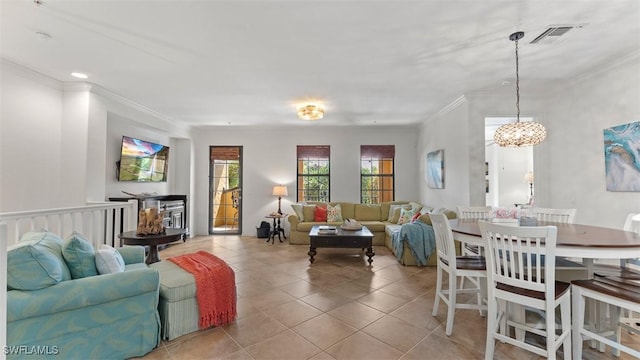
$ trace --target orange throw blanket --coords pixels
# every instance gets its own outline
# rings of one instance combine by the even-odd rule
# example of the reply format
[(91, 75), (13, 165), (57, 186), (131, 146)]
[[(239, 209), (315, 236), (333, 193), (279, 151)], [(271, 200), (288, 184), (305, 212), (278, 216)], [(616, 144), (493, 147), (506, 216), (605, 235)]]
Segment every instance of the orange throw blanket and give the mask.
[(212, 326), (218, 326), (227, 324), (233, 321), (237, 317), (236, 300), (235, 273), (223, 260), (205, 251), (197, 251), (199, 252), (173, 257), (168, 259), (187, 271), (194, 275), (196, 286), (196, 294), (199, 310), (199, 328), (205, 328)]

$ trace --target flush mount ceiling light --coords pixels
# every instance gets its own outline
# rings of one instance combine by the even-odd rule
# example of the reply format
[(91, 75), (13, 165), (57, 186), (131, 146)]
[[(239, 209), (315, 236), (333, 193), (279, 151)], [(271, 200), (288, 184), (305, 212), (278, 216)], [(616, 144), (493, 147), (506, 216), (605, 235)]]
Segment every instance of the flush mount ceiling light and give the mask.
[(494, 141), (501, 147), (520, 147), (536, 145), (542, 142), (546, 136), (546, 130), (542, 124), (532, 121), (520, 122), (520, 115), (519, 74), (518, 41), (524, 37), (524, 32), (517, 32), (510, 35), (509, 39), (515, 42), (516, 66), (516, 98), (517, 118), (516, 122), (503, 125), (497, 129), (494, 135)]
[(324, 114), (324, 105), (320, 103), (307, 103), (305, 104), (301, 104), (297, 106), (297, 110), (298, 118), (302, 120), (318, 120), (323, 118)]

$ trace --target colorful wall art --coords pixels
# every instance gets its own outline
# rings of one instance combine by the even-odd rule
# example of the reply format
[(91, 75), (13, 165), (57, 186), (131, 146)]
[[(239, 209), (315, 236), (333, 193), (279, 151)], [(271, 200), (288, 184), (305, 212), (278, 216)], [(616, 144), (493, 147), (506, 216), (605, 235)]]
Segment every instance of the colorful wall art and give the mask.
[(429, 153), (427, 155), (426, 167), (427, 171), (427, 181), (429, 188), (440, 189), (444, 188), (444, 150), (440, 149)]
[(604, 129), (604, 147), (605, 163), (606, 183), (607, 191), (634, 192), (640, 191), (640, 122), (635, 122)]

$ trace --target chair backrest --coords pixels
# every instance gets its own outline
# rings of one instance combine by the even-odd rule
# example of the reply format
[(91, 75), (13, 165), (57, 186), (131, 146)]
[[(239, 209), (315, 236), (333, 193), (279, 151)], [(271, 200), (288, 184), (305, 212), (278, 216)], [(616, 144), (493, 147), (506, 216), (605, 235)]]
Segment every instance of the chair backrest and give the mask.
[(640, 234), (640, 214), (634, 213), (629, 213), (624, 223), (623, 230), (628, 231), (635, 232)]
[(453, 235), (449, 221), (445, 214), (439, 214), (433, 213), (429, 214), (434, 232), (436, 241), (437, 262), (445, 261), (443, 264), (447, 264), (452, 268), (456, 268), (456, 256)]
[(561, 223), (573, 223), (576, 213), (576, 209), (564, 209), (548, 208), (534, 207), (532, 210), (537, 220), (543, 221), (547, 221)]
[(485, 219), (491, 217), (492, 210), (492, 206), (457, 206), (457, 217), (460, 219)]
[(557, 237), (557, 228), (553, 226), (517, 226), (486, 222), (481, 220), (479, 224), (483, 239), (487, 245), (486, 250), (488, 287), (493, 288), (499, 283), (535, 291), (544, 292), (546, 299), (552, 299), (554, 295), (555, 271), (555, 249)]

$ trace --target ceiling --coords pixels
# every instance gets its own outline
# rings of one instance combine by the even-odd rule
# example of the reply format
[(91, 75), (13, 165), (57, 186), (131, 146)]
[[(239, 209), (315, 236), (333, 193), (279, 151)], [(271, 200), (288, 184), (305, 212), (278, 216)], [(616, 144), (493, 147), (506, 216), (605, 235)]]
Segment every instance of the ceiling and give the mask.
[[(403, 125), (423, 122), (462, 95), (474, 91), (506, 89), (515, 94), (515, 66), (514, 45), (507, 36), (521, 29), (526, 35), (520, 42), (521, 95), (525, 98), (527, 89), (580, 76), (630, 54), (640, 52), (640, 0), (533, 0), (313, 1), (75, 1), (43, 0), (40, 6), (32, 0), (1, 0), (0, 5), (1, 57), (61, 81), (78, 81), (69, 75), (74, 71), (89, 74), (88, 81), (179, 122), (201, 125), (309, 124), (296, 118), (295, 103), (318, 98), (326, 103), (325, 118), (315, 123), (331, 125)], [(568, 32), (553, 44), (530, 44), (548, 25), (584, 25)]]

